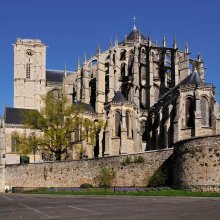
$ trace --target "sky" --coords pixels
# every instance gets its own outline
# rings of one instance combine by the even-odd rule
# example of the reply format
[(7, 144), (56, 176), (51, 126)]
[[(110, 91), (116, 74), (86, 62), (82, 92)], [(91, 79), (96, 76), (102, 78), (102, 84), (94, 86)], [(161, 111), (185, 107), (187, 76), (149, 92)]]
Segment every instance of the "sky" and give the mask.
[(88, 58), (97, 51), (97, 47), (100, 42), (101, 50), (109, 49), (109, 42), (117, 36), (120, 43), (124, 38), (124, 36), (129, 34), (133, 27), (133, 16), (136, 16), (136, 25), (143, 35), (147, 36), (150, 31), (153, 41), (157, 40), (161, 45), (164, 34), (167, 40), (167, 46), (172, 46), (174, 37), (176, 34), (179, 49), (183, 51), (186, 40), (189, 42), (189, 50), (193, 58), (196, 58), (199, 49), (206, 68), (205, 73), (205, 78), (206, 82), (213, 83), (217, 88), (217, 101), (220, 101), (220, 96), (218, 93), (220, 90), (220, 72), (219, 68), (220, 60), (220, 0), (214, 0), (149, 0), (56, 0), (0, 0), (0, 115), (3, 115), (5, 105), (13, 107), (13, 48), (12, 44), (15, 43), (17, 38), (40, 39), (44, 44), (48, 46), (46, 62), (47, 69), (63, 69), (66, 62), (68, 71), (76, 70), (78, 55), (83, 61), (84, 51), (86, 52)]

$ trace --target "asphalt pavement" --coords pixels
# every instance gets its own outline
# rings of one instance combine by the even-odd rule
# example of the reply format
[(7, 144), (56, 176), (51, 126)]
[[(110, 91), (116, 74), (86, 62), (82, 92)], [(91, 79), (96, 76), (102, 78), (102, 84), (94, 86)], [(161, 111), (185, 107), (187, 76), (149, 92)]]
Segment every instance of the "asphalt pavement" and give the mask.
[(60, 219), (64, 220), (68, 219), (79, 220), (181, 220), (216, 220), (220, 219), (220, 198), (200, 198), (178, 197), (143, 197), (121, 196), (74, 196), (52, 195), (13, 194), (0, 194), (0, 220), (27, 220)]

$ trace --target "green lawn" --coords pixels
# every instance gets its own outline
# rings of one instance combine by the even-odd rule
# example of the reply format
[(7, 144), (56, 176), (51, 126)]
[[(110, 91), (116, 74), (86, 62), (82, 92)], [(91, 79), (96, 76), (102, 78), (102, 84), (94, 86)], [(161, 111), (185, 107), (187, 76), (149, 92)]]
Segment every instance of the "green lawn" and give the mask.
[(162, 190), (144, 191), (146, 192), (141, 191), (129, 192), (124, 192), (114, 191), (110, 189), (104, 190), (106, 189), (100, 189), (93, 188), (89, 189), (85, 189), (84, 191), (68, 191), (64, 190), (58, 191), (51, 191), (50, 189), (44, 190), (27, 191), (24, 193), (41, 194), (47, 194), (66, 195), (101, 195), (120, 195), (139, 196), (179, 196), (198, 197), (220, 197), (220, 193), (214, 192), (193, 192), (182, 190), (171, 190), (173, 189), (166, 190)]

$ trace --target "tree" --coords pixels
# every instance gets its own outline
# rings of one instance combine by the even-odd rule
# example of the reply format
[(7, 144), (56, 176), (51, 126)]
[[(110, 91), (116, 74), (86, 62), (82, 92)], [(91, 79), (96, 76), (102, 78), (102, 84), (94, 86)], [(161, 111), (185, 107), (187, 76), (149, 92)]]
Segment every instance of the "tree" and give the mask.
[(107, 189), (105, 188), (109, 188), (111, 187), (116, 176), (116, 173), (112, 167), (106, 166), (102, 164), (100, 167), (99, 173), (96, 178), (96, 182), (97, 181), (99, 186), (104, 188)]
[[(86, 139), (93, 143), (95, 138), (95, 135), (102, 125), (102, 122), (95, 123), (88, 119), (83, 118), (84, 109), (74, 104), (68, 104), (68, 98), (64, 95), (58, 97), (52, 94), (53, 93), (49, 93), (42, 98), (44, 105), (40, 112), (36, 110), (30, 111), (24, 118), (25, 123), (25, 127), (30, 129), (34, 131), (36, 135), (33, 136), (33, 133), (27, 136), (25, 135), (19, 139), (21, 140), (20, 149), (21, 153), (26, 154), (33, 153), (37, 150), (45, 154), (49, 154), (53, 156), (57, 160), (61, 160), (67, 154), (69, 150), (72, 150), (75, 145)], [(73, 137), (73, 132), (80, 134), (78, 139), (74, 139)]]

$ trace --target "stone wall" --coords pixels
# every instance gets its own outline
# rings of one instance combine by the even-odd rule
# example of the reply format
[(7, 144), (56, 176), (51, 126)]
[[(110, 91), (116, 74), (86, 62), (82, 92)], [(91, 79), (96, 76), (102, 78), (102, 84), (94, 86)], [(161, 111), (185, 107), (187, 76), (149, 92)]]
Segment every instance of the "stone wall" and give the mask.
[(176, 143), (174, 147), (173, 170), (173, 183), (175, 187), (188, 189), (196, 191), (220, 191), (220, 135), (216, 135), (214, 136), (207, 136), (194, 138), (182, 141)]
[(127, 156), (120, 156), (92, 159), (73, 161), (51, 162), (47, 162), (35, 164), (25, 164), (7, 165), (6, 168), (5, 185), (11, 187), (79, 187), (83, 183), (90, 183), (96, 186), (98, 185), (94, 178), (99, 174), (100, 166), (103, 164), (112, 167), (116, 173), (115, 186), (146, 186), (146, 185), (150, 178), (165, 161), (172, 155), (173, 151), (172, 149), (165, 149), (167, 150), (152, 151), (139, 154), (129, 155), (133, 161), (136, 156), (141, 156), (145, 159), (143, 163), (131, 163), (127, 165), (123, 165), (122, 163)]

